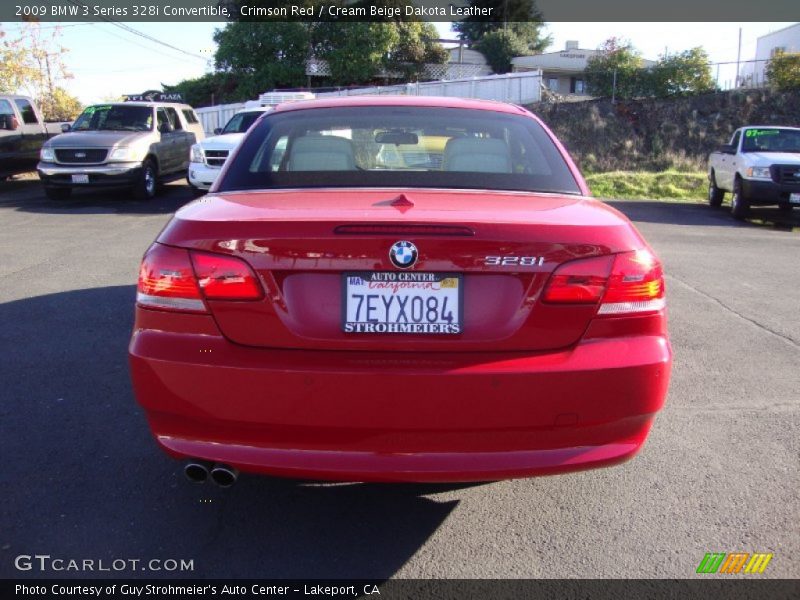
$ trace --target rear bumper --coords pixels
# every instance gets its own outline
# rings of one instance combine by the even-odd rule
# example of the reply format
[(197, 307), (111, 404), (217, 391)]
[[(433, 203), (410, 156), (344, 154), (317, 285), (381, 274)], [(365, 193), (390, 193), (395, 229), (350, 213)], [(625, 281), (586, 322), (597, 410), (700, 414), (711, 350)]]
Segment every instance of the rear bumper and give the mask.
[[(141, 163), (117, 163), (105, 165), (61, 165), (53, 163), (44, 163), (40, 162), (37, 167), (38, 174), (44, 185), (55, 187), (68, 187), (72, 188), (89, 187), (110, 187), (114, 186), (129, 187), (134, 185), (139, 179), (142, 167)], [(72, 174), (87, 174), (89, 179), (88, 183), (73, 183)]]
[(771, 181), (760, 181), (743, 179), (742, 182), (744, 197), (753, 205), (768, 205), (789, 203), (789, 198), (791, 193), (800, 194), (800, 185), (779, 184)]
[(548, 474), (611, 465), (632, 457), (643, 445), (655, 414), (665, 401), (672, 355), (666, 336), (641, 336), (585, 342), (566, 352), (543, 354), (413, 354), (271, 350), (239, 347), (218, 336), (138, 330), (130, 343), (130, 362), (135, 392), (159, 446), (176, 458), (197, 458), (226, 463), (242, 470), (291, 477), (354, 481), (478, 481)]

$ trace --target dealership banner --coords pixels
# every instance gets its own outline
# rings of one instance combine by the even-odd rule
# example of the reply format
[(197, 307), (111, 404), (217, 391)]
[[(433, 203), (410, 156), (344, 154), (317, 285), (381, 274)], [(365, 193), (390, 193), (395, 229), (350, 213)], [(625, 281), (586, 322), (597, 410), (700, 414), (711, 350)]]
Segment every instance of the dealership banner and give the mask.
[(458, 21), (515, 22), (538, 20), (553, 22), (659, 22), (719, 22), (800, 21), (800, 0), (727, 0), (723, 3), (717, 0), (554, 0), (4, 0), (0, 3), (0, 21), (91, 22), (101, 21), (152, 22), (249, 21), (354, 21), (421, 20), (436, 22)]
[(160, 598), (175, 599), (206, 598), (338, 600), (357, 599), (392, 600), (500, 600), (570, 599), (617, 600), (628, 598), (647, 600), (689, 598), (696, 600), (780, 600), (800, 597), (800, 581), (794, 580), (728, 578), (724, 579), (657, 580), (556, 580), (280, 580), (121, 580), (105, 579), (83, 580), (1, 580), (0, 585), (0, 598), (101, 598), (106, 599), (129, 598)]

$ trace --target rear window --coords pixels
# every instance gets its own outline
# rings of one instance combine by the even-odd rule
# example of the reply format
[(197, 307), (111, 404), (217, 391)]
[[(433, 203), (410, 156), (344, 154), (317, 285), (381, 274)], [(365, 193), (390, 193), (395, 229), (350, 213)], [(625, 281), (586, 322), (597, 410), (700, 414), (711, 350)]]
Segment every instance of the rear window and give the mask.
[(559, 151), (541, 126), (534, 120), (525, 116), (479, 110), (419, 107), (348, 107), (344, 108), (311, 109), (269, 114), (250, 131), (219, 185), (219, 191), (319, 187), (422, 187), (535, 191), (580, 194), (580, 189)]

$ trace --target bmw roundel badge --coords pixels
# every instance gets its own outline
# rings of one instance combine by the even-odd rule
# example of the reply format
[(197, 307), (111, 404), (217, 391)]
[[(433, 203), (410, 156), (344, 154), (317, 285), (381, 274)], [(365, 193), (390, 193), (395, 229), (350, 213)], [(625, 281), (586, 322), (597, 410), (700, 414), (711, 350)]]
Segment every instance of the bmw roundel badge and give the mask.
[(416, 246), (412, 243), (408, 241), (398, 241), (392, 245), (389, 254), (392, 264), (399, 268), (410, 268), (416, 263), (418, 256), (418, 252)]

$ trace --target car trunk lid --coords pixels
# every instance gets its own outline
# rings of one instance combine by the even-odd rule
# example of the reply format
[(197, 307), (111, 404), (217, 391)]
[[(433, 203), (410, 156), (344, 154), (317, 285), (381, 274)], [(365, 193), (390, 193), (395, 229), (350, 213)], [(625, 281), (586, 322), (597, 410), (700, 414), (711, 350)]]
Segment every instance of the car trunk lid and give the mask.
[[(597, 305), (549, 305), (539, 299), (552, 270), (567, 261), (635, 249), (645, 245), (636, 231), (616, 210), (586, 197), (520, 192), (387, 189), (309, 189), (232, 193), (208, 196), (183, 208), (157, 240), (168, 245), (238, 256), (254, 267), (266, 290), (265, 298), (257, 302), (211, 301), (207, 303), (223, 334), (235, 343), (251, 346), (296, 349), (441, 351), (522, 350), (539, 351), (567, 347), (578, 341), (596, 312)], [(459, 334), (375, 333), (348, 333), (343, 330), (344, 275), (375, 272), (447, 273), (459, 277), (462, 290), (462, 326)], [(398, 241), (411, 241), (419, 251), (416, 264), (408, 270), (399, 269), (390, 261), (389, 250)]]

